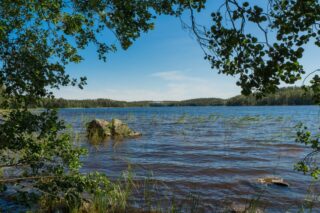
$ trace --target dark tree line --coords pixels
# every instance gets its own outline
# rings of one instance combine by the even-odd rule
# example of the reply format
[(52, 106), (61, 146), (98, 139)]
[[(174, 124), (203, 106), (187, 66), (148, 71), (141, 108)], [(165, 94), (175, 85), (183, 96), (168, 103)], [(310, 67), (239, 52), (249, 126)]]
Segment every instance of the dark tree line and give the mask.
[(286, 88), (283, 88), (279, 89), (276, 93), (268, 95), (259, 99), (258, 99), (252, 95), (248, 96), (241, 95), (233, 97), (227, 100), (226, 106), (227, 105), (250, 105), (248, 106), (255, 105), (309, 105), (314, 105), (315, 103), (313, 99), (312, 93), (309, 91), (306, 92), (304, 89), (297, 87), (290, 87)]
[(62, 108), (81, 108), (116, 107), (152, 107), (175, 106), (239, 106), (274, 105), (311, 105), (315, 104), (312, 98), (312, 95), (310, 91), (306, 92), (303, 88), (297, 87), (288, 87), (279, 89), (276, 93), (268, 95), (259, 99), (258, 99), (253, 95), (247, 96), (241, 95), (233, 97), (228, 99), (210, 98), (204, 98), (194, 99), (179, 101), (165, 101), (161, 102), (147, 101), (139, 101), (133, 102), (119, 101), (108, 99), (93, 99), (79, 100), (55, 99), (47, 99), (43, 100), (39, 107)]

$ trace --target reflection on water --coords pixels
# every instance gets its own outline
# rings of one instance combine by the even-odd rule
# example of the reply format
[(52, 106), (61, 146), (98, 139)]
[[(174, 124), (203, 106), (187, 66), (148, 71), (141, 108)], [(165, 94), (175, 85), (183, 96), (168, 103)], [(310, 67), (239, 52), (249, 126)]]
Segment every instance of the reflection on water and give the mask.
[[(64, 109), (60, 110), (61, 117), (71, 124), (80, 144), (89, 148), (89, 156), (83, 159), (84, 164), (83, 171), (102, 171), (112, 178), (116, 178), (131, 165), (137, 181), (145, 179), (152, 170), (154, 180), (159, 181), (165, 185), (161, 190), (173, 190), (175, 195), (184, 197), (191, 193), (198, 194), (203, 204), (212, 211), (225, 200), (231, 200), (235, 202), (243, 202), (259, 194), (262, 203), (267, 206), (267, 210), (273, 212), (277, 211), (282, 212), (287, 209), (297, 209), (306, 195), (311, 179), (293, 170), (293, 164), (303, 157), (307, 150), (301, 145), (295, 143), (295, 131), (294, 126), (301, 121), (307, 124), (312, 129), (316, 129), (319, 122), (318, 117), (318, 108), (314, 106), (274, 106), (270, 107), (194, 107), (128, 108), (84, 109)], [(109, 141), (97, 146), (89, 145), (84, 137), (85, 133), (84, 123), (94, 118), (107, 119), (118, 118), (129, 124), (134, 130), (144, 133), (141, 138), (131, 139), (120, 141)], [(256, 179), (264, 176), (280, 176), (290, 183), (290, 188), (285, 188), (273, 186), (267, 187), (257, 184)]]

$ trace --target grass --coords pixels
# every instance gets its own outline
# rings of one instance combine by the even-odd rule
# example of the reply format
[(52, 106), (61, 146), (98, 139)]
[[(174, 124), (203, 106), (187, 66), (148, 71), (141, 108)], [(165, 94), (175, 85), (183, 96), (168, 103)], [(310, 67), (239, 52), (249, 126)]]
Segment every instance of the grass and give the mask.
[[(129, 166), (127, 173), (125, 171), (119, 180), (111, 183), (108, 193), (96, 192), (94, 194), (90, 199), (84, 199), (79, 208), (77, 207), (68, 206), (64, 200), (59, 201), (54, 203), (54, 207), (49, 210), (55, 212), (86, 213), (183, 213), (199, 213), (200, 201), (199, 197), (191, 194), (186, 197), (186, 202), (184, 203), (176, 200), (174, 196), (165, 195), (160, 193), (159, 186), (162, 184), (154, 180), (151, 176), (147, 178), (141, 183), (134, 181), (133, 174)], [(38, 212), (42, 212), (41, 209), (46, 209), (46, 205), (51, 202), (44, 197), (41, 202), (39, 207), (40, 207)], [(134, 203), (134, 199), (139, 195), (139, 204)], [(142, 192), (142, 195), (138, 194)]]
[(310, 185), (307, 191), (307, 193), (300, 208), (299, 213), (308, 213), (317, 212), (318, 208), (317, 210), (316, 204), (319, 204), (320, 202), (320, 194), (317, 190), (316, 183), (317, 185), (317, 180), (314, 180)]
[[(66, 211), (73, 213), (197, 213), (206, 212), (200, 196), (190, 193), (186, 197), (177, 199), (174, 191), (167, 188), (168, 191), (166, 195), (161, 188), (166, 187), (160, 182), (155, 180), (152, 173), (142, 181), (135, 181), (130, 166), (126, 172), (124, 172), (120, 179), (111, 183), (109, 192), (107, 194), (96, 192), (90, 201), (88, 200), (84, 200), (80, 208), (73, 208), (72, 211)], [(246, 202), (233, 205), (234, 203), (227, 198), (220, 203), (225, 207), (222, 210), (217, 208), (217, 210), (212, 212), (220, 212), (229, 213), (233, 212), (242, 213), (260, 213), (264, 212), (264, 206), (263, 209), (261, 199), (264, 192), (262, 191)], [(319, 196), (315, 196), (314, 192), (308, 194), (304, 203), (300, 210), (297, 212), (304, 213), (318, 212), (315, 206), (315, 203), (319, 202)], [(63, 201), (55, 204), (62, 210), (63, 208)], [(139, 203), (135, 203), (138, 198)]]

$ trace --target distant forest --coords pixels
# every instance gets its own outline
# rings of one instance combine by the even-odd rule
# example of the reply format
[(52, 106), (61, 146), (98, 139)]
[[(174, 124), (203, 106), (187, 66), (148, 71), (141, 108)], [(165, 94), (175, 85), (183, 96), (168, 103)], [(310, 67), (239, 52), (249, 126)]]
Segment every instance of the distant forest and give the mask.
[(312, 94), (306, 91), (299, 87), (287, 87), (279, 89), (275, 94), (269, 95), (265, 97), (258, 99), (252, 95), (247, 97), (248, 96), (239, 95), (228, 99), (212, 98), (202, 98), (179, 101), (163, 101), (159, 102), (151, 101), (136, 101), (132, 102), (111, 100), (109, 99), (100, 99), (74, 100), (60, 99), (48, 100), (50, 99), (43, 100), (42, 105), (37, 107), (69, 108), (88, 108), (111, 107), (153, 107), (176, 106), (253, 106), (276, 105), (313, 105), (314, 103), (312, 100)]

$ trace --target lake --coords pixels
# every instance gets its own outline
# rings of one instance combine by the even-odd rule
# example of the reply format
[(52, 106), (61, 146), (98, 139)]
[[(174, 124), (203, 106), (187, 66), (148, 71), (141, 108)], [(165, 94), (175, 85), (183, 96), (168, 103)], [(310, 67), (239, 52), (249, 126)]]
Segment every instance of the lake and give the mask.
[[(181, 107), (135, 108), (63, 109), (59, 111), (61, 118), (65, 119), (71, 126), (76, 135), (77, 143), (89, 149), (89, 155), (83, 159), (83, 172), (96, 171), (103, 172), (113, 179), (118, 179), (130, 164), (136, 181), (150, 179), (160, 182), (159, 193), (173, 193), (177, 200), (182, 199), (191, 193), (199, 197), (200, 202), (206, 212), (214, 212), (222, 210), (226, 204), (235, 203), (245, 203), (257, 197), (266, 212), (282, 212), (299, 209), (302, 202), (308, 195), (308, 189), (312, 183), (310, 177), (294, 170), (294, 164), (299, 160), (309, 151), (295, 141), (295, 126), (300, 122), (307, 124), (311, 129), (316, 130), (319, 123), (319, 108), (315, 106), (275, 106), (243, 107), (220, 107)], [(117, 118), (123, 120), (134, 130), (142, 132), (143, 137), (119, 141), (107, 141), (97, 146), (91, 145), (86, 141), (84, 124), (94, 118), (106, 119)], [(257, 183), (257, 179), (267, 176), (282, 177), (291, 187), (269, 186)], [(313, 190), (319, 190), (317, 184), (312, 184)]]

